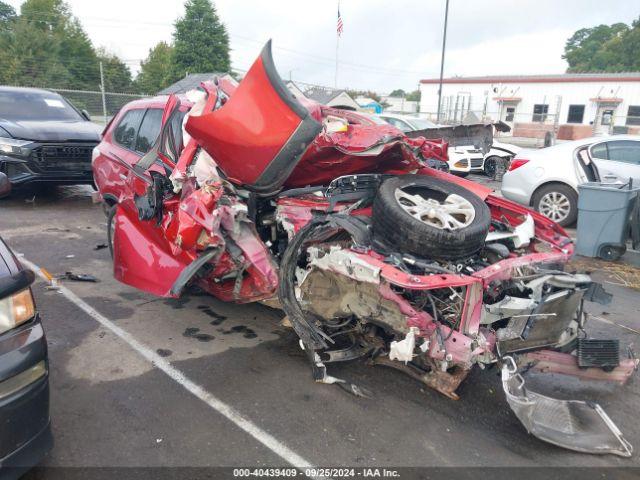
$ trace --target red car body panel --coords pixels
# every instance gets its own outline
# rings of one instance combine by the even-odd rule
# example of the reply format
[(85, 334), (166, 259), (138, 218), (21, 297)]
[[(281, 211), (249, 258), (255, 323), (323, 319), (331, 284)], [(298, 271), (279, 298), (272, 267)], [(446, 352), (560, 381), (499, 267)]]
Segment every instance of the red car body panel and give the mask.
[(180, 274), (192, 260), (186, 252), (174, 252), (164, 236), (162, 231), (147, 223), (139, 222), (136, 210), (125, 208), (121, 203), (115, 216), (114, 255), (114, 275), (117, 280), (141, 290), (159, 296), (169, 296), (170, 289)]
[(216, 161), (218, 165), (232, 182), (251, 189), (273, 191), (278, 189), (287, 178), (308, 145), (320, 131), (321, 126), (312, 116), (310, 112), (295, 99), (289, 90), (282, 91), (281, 87), (272, 77), (275, 71), (270, 54), (270, 45), (267, 45), (226, 104), (218, 110), (188, 119), (186, 129)]

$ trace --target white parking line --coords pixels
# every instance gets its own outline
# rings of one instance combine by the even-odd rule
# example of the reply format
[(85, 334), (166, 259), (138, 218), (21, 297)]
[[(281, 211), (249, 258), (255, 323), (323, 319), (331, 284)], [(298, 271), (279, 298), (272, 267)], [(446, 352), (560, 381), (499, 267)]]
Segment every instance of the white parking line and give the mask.
[[(179, 370), (174, 367), (166, 360), (149, 348), (138, 341), (133, 336), (101, 314), (65, 286), (58, 285), (59, 292), (99, 323), (119, 337), (138, 353), (153, 364), (181, 386), (239, 427), (289, 464), (296, 467), (308, 467), (313, 468), (312, 464), (271, 435), (244, 417), (236, 410), (216, 397), (205, 389), (188, 378)], [(21, 256), (19, 260), (46, 281), (49, 280), (38, 266), (25, 258)]]

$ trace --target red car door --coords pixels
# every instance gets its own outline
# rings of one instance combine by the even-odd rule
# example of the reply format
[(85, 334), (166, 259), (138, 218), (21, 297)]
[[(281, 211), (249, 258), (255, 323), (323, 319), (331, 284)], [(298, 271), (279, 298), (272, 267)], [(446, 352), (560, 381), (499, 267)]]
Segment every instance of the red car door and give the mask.
[(135, 151), (138, 131), (147, 110), (146, 108), (133, 108), (121, 111), (113, 121), (112, 127), (107, 130), (98, 148), (100, 153), (93, 163), (94, 178), (103, 198), (111, 203), (118, 202), (122, 193), (122, 186), (128, 176), (129, 168), (139, 160), (141, 153)]
[[(120, 201), (114, 218), (115, 228), (113, 241), (114, 263), (114, 277), (120, 281), (147, 292), (162, 296), (172, 296), (170, 290), (181, 272), (193, 259), (184, 253), (176, 255), (158, 225), (155, 219), (141, 219), (135, 197), (144, 197), (148, 190), (153, 184), (152, 171), (167, 176), (169, 172), (163, 167), (163, 163), (169, 167), (174, 163), (181, 147), (181, 121), (182, 117), (176, 97), (171, 96), (163, 109), (148, 109), (137, 132), (134, 149), (139, 151), (120, 183), (121, 190)], [(167, 136), (166, 125), (175, 131), (168, 145), (163, 144)], [(145, 156), (140, 153), (146, 151)]]

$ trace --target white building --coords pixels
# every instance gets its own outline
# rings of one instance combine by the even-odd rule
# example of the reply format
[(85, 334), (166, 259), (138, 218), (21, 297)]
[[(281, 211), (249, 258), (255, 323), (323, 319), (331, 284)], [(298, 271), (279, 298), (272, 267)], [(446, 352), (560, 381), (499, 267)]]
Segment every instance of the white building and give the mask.
[(326, 87), (313, 87), (304, 91), (304, 96), (321, 104), (331, 107), (349, 110), (358, 110), (360, 109), (358, 104), (345, 90), (333, 89)]
[(403, 97), (389, 96), (382, 96), (381, 99), (383, 105), (386, 104), (384, 107), (384, 111), (392, 113), (405, 114), (415, 114), (418, 110), (419, 105), (417, 101), (407, 100)]
[[(454, 122), (459, 121), (470, 111), (481, 117), (496, 121), (501, 120), (513, 126), (513, 136), (528, 136), (539, 137), (551, 130), (556, 131), (558, 138), (570, 139), (581, 138), (600, 133), (640, 133), (640, 72), (630, 73), (608, 74), (604, 73), (519, 76), (456, 77), (443, 79), (441, 113), (441, 121)], [(437, 111), (439, 79), (425, 79), (420, 82), (421, 97), (420, 112), (434, 118)]]

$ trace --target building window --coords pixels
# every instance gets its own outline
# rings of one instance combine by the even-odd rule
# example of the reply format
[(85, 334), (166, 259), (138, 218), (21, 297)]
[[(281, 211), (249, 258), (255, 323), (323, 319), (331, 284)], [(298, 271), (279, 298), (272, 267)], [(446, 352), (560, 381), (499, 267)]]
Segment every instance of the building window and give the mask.
[(626, 125), (640, 125), (640, 106), (635, 105), (637, 106), (629, 106), (626, 121)]
[(546, 119), (548, 112), (548, 104), (535, 104), (534, 107), (533, 116), (532, 118), (533, 122), (542, 122), (546, 121)]
[(508, 122), (512, 122), (514, 121), (515, 111), (515, 107), (508, 107), (506, 108), (506, 112), (505, 121)]
[(583, 123), (583, 119), (584, 115), (585, 107), (584, 105), (569, 105), (567, 123), (579, 123), (579, 124)]

